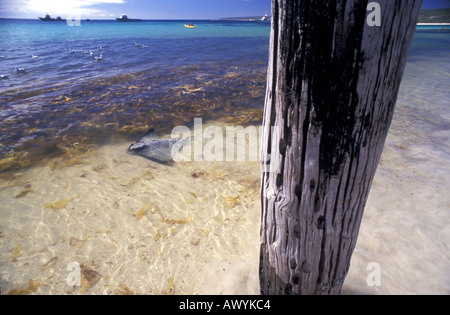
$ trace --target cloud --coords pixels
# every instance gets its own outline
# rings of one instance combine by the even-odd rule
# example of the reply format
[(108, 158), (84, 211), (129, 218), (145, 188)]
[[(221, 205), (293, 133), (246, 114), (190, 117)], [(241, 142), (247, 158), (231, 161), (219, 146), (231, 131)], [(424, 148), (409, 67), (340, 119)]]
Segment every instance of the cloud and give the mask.
[(0, 0), (0, 11), (7, 12), (23, 12), (37, 14), (41, 14), (48, 13), (57, 16), (92, 16), (94, 15), (101, 16), (108, 15), (106, 11), (97, 7), (110, 4), (123, 4), (127, 2), (124, 0), (61, 0), (57, 1), (51, 0)]

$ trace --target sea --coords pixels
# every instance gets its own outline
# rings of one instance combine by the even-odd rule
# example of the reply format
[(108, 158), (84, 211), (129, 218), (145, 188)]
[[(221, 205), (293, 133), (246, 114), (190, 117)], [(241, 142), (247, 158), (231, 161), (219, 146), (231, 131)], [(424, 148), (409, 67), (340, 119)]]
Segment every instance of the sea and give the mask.
[[(193, 128), (195, 119), (202, 118), (204, 127), (258, 126), (262, 123), (269, 49), (270, 24), (266, 22), (207, 20), (198, 21), (154, 20), (131, 23), (81, 20), (79, 24), (33, 20), (0, 19), (0, 227), (0, 294), (258, 294), (259, 225), (260, 221), (260, 163), (253, 161), (186, 161), (170, 165), (163, 165), (126, 153), (128, 146), (153, 128), (163, 137), (177, 126)], [(349, 275), (343, 290), (344, 294), (450, 294), (450, 198), (448, 194), (450, 183), (450, 30), (434, 26), (418, 26), (409, 55), (392, 126), (367, 207)], [(194, 28), (185, 28), (188, 23), (196, 24)]]
[[(263, 101), (265, 83), (264, 76), (267, 63), (270, 23), (211, 21), (197, 21), (194, 29), (184, 28), (188, 21), (147, 21), (139, 23), (122, 23), (107, 21), (81, 21), (79, 26), (70, 26), (63, 22), (42, 22), (38, 20), (1, 20), (2, 43), (0, 50), (0, 86), (2, 107), (0, 111), (1, 155), (33, 142), (33, 150), (42, 150), (37, 143), (44, 142), (46, 147), (51, 143), (57, 143), (63, 137), (98, 134), (96, 142), (106, 140), (103, 131), (109, 136), (125, 129), (147, 126), (156, 127), (166, 131), (181, 123), (187, 123), (194, 117), (218, 117), (225, 110), (231, 115), (237, 114), (234, 107), (260, 109)], [(242, 95), (250, 89), (253, 98)], [(260, 115), (254, 119), (248, 119), (256, 123)]]

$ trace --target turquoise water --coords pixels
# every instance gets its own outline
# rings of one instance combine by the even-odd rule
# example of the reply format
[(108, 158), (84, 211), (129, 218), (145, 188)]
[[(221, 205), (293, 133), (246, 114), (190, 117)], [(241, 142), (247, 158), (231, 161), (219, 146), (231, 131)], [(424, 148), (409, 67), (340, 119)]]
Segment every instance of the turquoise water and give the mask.
[[(213, 118), (219, 115), (234, 115), (243, 110), (262, 108), (264, 94), (270, 27), (269, 23), (249, 22), (196, 21), (197, 28), (191, 29), (183, 27), (189, 21), (144, 21), (140, 23), (119, 23), (112, 21), (82, 21), (80, 26), (69, 26), (63, 22), (52, 23), (30, 20), (0, 20), (0, 31), (2, 35), (0, 69), (0, 101), (2, 105), (0, 111), (0, 154), (11, 154), (26, 150), (34, 155), (59, 153), (47, 147), (57, 147), (63, 138), (77, 142), (80, 137), (88, 137), (90, 142), (101, 142), (115, 134), (133, 137), (142, 132), (141, 128), (152, 126), (168, 131), (177, 123), (186, 124), (195, 117)], [(254, 122), (261, 118), (252, 112), (247, 120)]]
[[(265, 23), (245, 23), (202, 21), (195, 23), (198, 27), (194, 29), (185, 28), (186, 21), (150, 21), (139, 23), (120, 23), (108, 21), (82, 21), (79, 27), (69, 26), (65, 23), (52, 23), (29, 20), (0, 20), (2, 36), (0, 54), (4, 56), (0, 66), (0, 75), (10, 75), (9, 80), (1, 83), (1, 89), (30, 84), (46, 84), (70, 78), (75, 80), (88, 77), (105, 76), (149, 70), (158, 67), (170, 68), (207, 62), (235, 62), (240, 65), (253, 61), (267, 58), (267, 40), (269, 32), (269, 25)], [(26, 69), (27, 76), (12, 75), (17, 67)], [(103, 63), (96, 63), (93, 57), (103, 55)], [(32, 59), (33, 54), (40, 57)]]
[[(70, 26), (64, 22), (42, 22), (38, 20), (22, 20), (0, 19), (0, 30), (2, 37), (0, 48), (0, 153), (2, 157), (15, 159), (24, 152), (37, 159), (60, 154), (58, 148), (62, 141), (79, 142), (81, 138), (89, 145), (107, 142), (116, 136), (134, 139), (150, 126), (169, 132), (175, 125), (189, 125), (196, 116), (211, 119), (225, 118), (236, 123), (260, 123), (264, 99), (270, 28), (269, 24), (260, 22), (196, 21), (197, 28), (189, 29), (184, 27), (189, 21), (144, 21), (140, 23), (118, 23), (114, 21), (81, 21), (81, 26)], [(411, 65), (440, 64), (448, 69), (450, 42), (450, 31), (418, 26), (408, 61)], [(445, 88), (442, 95), (430, 95), (430, 103), (448, 103), (449, 95)], [(405, 74), (406, 84), (424, 72), (411, 67)]]
[(417, 28), (418, 31), (437, 31), (450, 33), (450, 25), (442, 25), (436, 24), (438, 25), (418, 25)]
[[(220, 125), (261, 124), (265, 90), (269, 35), (269, 25), (258, 23), (199, 21), (197, 29), (185, 29), (184, 24), (191, 21), (155, 21), (126, 24), (111, 22), (82, 22), (80, 27), (34, 21), (0, 20), (2, 39), (0, 48), (0, 116), (0, 257), (0, 293), (75, 294), (175, 293), (180, 294), (257, 294), (260, 208), (259, 164), (188, 162), (167, 167), (127, 154), (126, 148), (152, 126), (167, 132), (177, 125), (189, 125), (195, 117), (219, 120)], [(398, 99), (396, 112), (367, 208), (348, 280), (349, 290), (361, 294), (449, 294), (449, 203), (448, 188), (450, 184), (450, 33), (419, 27), (414, 38)], [(79, 289), (68, 285), (68, 263), (79, 262), (85, 275), (95, 280)], [(382, 286), (373, 288), (366, 284), (369, 262), (378, 262), (382, 269)], [(46, 158), (57, 157), (42, 167), (33, 167)], [(95, 60), (102, 53), (103, 61)]]

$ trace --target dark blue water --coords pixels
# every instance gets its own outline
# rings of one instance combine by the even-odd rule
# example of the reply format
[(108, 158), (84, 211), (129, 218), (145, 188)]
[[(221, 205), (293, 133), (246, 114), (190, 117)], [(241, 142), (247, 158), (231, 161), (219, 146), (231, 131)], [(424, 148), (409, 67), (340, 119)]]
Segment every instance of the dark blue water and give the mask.
[[(82, 21), (80, 27), (70, 26), (63, 22), (42, 22), (38, 20), (0, 20), (0, 29), (2, 36), (0, 55), (4, 56), (0, 64), (0, 75), (9, 75), (9, 80), (2, 80), (0, 86), (1, 92), (16, 87), (36, 87), (68, 81), (74, 83), (87, 79), (156, 69), (160, 67), (171, 69), (182, 66), (200, 64), (207, 62), (218, 62), (231, 65), (241, 66), (254, 61), (267, 59), (267, 41), (269, 34), (269, 25), (265, 23), (245, 23), (210, 21), (198, 21), (195, 29), (184, 28), (185, 21), (150, 21), (139, 23), (119, 23), (111, 21)], [(16, 73), (16, 68), (26, 68), (26, 75)], [(97, 62), (94, 57), (103, 56), (103, 62)], [(32, 54), (39, 57), (31, 58)]]

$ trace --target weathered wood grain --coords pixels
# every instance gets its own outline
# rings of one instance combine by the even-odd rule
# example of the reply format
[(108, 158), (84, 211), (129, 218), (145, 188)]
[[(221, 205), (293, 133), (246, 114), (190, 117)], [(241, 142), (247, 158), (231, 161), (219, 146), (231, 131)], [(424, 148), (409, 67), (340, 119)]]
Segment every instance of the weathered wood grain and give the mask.
[[(381, 7), (381, 27), (370, 27), (366, 22), (368, 1), (354, 0), (272, 0), (272, 26), (261, 156), (270, 156), (270, 168), (262, 173), (262, 202), (260, 266), (260, 288), (262, 294), (339, 294), (348, 271), (352, 254), (355, 247), (364, 209), (392, 119), (400, 85), (422, 0), (377, 1)], [(271, 128), (279, 131), (271, 133)]]

